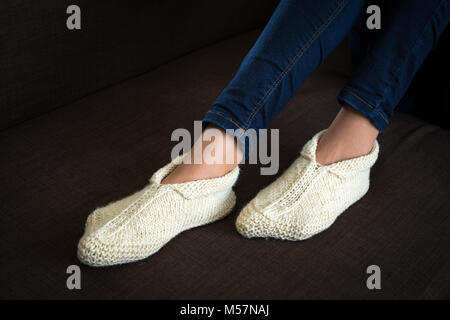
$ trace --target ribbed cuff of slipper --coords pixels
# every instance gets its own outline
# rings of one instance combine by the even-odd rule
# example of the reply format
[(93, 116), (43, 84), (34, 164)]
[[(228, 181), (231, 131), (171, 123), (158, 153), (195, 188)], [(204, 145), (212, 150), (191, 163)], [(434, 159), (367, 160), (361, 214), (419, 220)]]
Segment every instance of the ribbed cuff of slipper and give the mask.
[(354, 174), (364, 170), (370, 169), (375, 163), (378, 157), (379, 151), (379, 145), (377, 141), (375, 141), (372, 150), (366, 155), (346, 160), (336, 162), (329, 165), (323, 166), (317, 162), (316, 157), (316, 152), (319, 141), (321, 137), (326, 131), (326, 129), (319, 132), (310, 140), (305, 144), (300, 155), (312, 161), (314, 165), (323, 167), (327, 170), (341, 176), (344, 176)]

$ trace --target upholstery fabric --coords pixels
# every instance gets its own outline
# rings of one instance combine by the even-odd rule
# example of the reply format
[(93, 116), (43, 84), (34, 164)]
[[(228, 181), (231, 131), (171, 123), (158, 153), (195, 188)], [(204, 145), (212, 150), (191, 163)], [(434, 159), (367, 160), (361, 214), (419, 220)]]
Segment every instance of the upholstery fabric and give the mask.
[[(145, 74), (92, 94), (69, 105), (0, 132), (1, 155), (0, 160), (0, 298), (86, 299), (103, 298), (168, 299), (183, 298), (226, 299), (375, 298), (449, 298), (450, 268), (450, 199), (448, 195), (450, 188), (450, 132), (408, 115), (397, 113), (379, 139), (381, 152), (371, 174), (371, 188), (367, 195), (344, 213), (329, 230), (303, 242), (253, 239), (245, 239), (235, 230), (234, 222), (241, 208), (288, 167), (298, 156), (302, 146), (316, 132), (327, 127), (339, 109), (335, 98), (350, 71), (343, 46), (330, 56), (323, 67), (313, 74), (272, 124), (272, 128), (280, 128), (280, 170), (277, 176), (261, 176), (257, 165), (244, 165), (235, 188), (238, 203), (232, 213), (222, 221), (182, 233), (151, 258), (137, 263), (103, 269), (82, 266), (76, 257), (77, 240), (81, 237), (86, 216), (96, 208), (121, 198), (143, 187), (153, 172), (170, 160), (170, 134), (174, 128), (193, 128), (193, 120), (200, 120), (229, 80), (261, 30), (255, 30), (194, 52)], [(373, 263), (381, 267), (382, 291), (366, 289), (367, 267)], [(68, 290), (66, 268), (73, 264), (81, 265), (82, 290)]]
[(264, 24), (275, 7), (277, 0), (238, 0), (216, 1), (192, 0), (188, 1), (168, 0), (138, 0), (132, 2), (120, 0), (75, 1), (81, 10), (81, 30), (68, 30), (66, 26), (66, 8), (74, 2), (66, 0), (1, 0), (0, 5), (0, 130), (80, 99), (90, 93), (148, 71), (157, 66), (191, 51), (234, 35), (254, 29)]

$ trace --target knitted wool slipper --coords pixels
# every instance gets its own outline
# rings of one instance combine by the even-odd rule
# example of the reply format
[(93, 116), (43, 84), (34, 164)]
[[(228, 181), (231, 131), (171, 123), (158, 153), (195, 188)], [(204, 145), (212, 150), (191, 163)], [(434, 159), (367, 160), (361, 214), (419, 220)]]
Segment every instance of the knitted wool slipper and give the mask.
[(306, 239), (328, 228), (342, 212), (365, 195), (369, 188), (369, 179), (370, 169), (377, 159), (379, 148), (378, 144), (375, 140), (373, 150), (367, 155), (323, 166), (316, 162), (316, 149), (320, 136), (326, 131), (324, 130), (315, 135), (303, 148), (300, 157), (274, 182), (259, 192), (255, 198), (243, 208), (236, 221), (236, 227), (239, 233), (246, 237), (268, 237), (289, 240), (301, 240)]
[(222, 177), (175, 184), (161, 184), (161, 182), (176, 166), (182, 162), (182, 157), (179, 157), (153, 174), (148, 185), (142, 190), (128, 197), (96, 210), (88, 217), (85, 227), (85, 232), (79, 242), (77, 255), (80, 261), (91, 266), (105, 266), (126, 263), (144, 259), (156, 252), (175, 236), (188, 229), (210, 223), (226, 216), (234, 207), (236, 198), (232, 188), (239, 175), (239, 166)]

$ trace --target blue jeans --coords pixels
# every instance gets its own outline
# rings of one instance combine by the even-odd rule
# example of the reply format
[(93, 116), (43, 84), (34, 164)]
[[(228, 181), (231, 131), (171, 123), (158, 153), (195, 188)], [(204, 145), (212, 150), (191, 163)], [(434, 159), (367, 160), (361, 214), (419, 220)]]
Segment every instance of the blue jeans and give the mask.
[(374, 2), (381, 8), (381, 30), (369, 30), (366, 26), (367, 13), (364, 0), (281, 0), (269, 21), (254, 45), (242, 62), (234, 77), (215, 101), (203, 119), (203, 123), (212, 123), (224, 129), (239, 129), (235, 135), (244, 147), (246, 156), (248, 156), (252, 147), (245, 143), (247, 130), (267, 128), (273, 119), (284, 107), (309, 75), (322, 64), (325, 59), (347, 35), (349, 35), (351, 56), (354, 69), (351, 77), (338, 95), (337, 100), (342, 104), (346, 103), (368, 118), (381, 131), (385, 128), (393, 114), (394, 109), (408, 88), (416, 72), (429, 52), (437, 43), (440, 33), (444, 30), (450, 19), (450, 0), (419, 0), (397, 1), (390, 0)]

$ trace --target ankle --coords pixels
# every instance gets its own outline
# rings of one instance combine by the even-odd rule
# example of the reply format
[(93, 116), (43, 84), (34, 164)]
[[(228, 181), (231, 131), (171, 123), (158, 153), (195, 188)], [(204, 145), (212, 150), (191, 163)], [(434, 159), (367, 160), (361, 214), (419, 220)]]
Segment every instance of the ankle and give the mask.
[(183, 163), (173, 170), (162, 182), (164, 184), (171, 184), (219, 177), (224, 175), (231, 171), (238, 166), (243, 157), (243, 153), (238, 146), (235, 138), (227, 134), (223, 129), (216, 126), (208, 126), (203, 133), (201, 137), (197, 140), (189, 153), (186, 157), (191, 160), (189, 164)]
[(372, 149), (379, 132), (377, 128), (364, 116), (349, 106), (345, 106), (340, 111), (326, 132), (322, 136), (319, 141), (316, 152), (316, 161), (324, 166), (332, 163), (365, 155), (371, 152)]
[(316, 151), (316, 162), (322, 165), (328, 165), (342, 160), (345, 148), (342, 143), (324, 138), (325, 132), (319, 140)]

